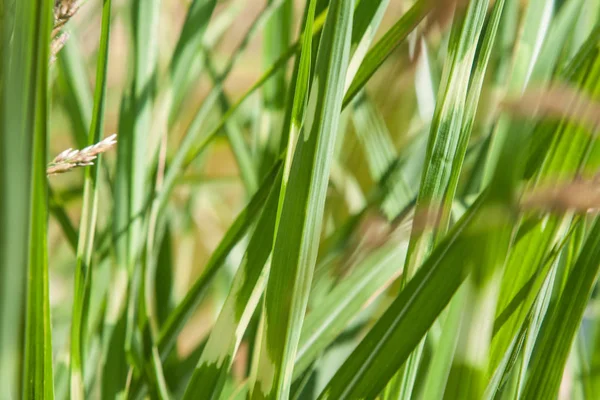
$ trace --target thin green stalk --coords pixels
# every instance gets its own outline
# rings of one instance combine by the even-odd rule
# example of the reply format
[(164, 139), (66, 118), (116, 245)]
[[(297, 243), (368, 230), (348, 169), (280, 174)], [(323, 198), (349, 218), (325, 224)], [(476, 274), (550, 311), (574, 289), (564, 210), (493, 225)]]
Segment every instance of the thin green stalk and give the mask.
[[(77, 253), (77, 263), (75, 273), (73, 312), (71, 329), (70, 394), (72, 398), (83, 399), (85, 391), (83, 380), (83, 367), (85, 360), (84, 350), (86, 337), (87, 295), (90, 289), (92, 272), (91, 267), (96, 226), (98, 199), (99, 160), (92, 166), (86, 168), (85, 175), (83, 209), (80, 224)], [(102, 139), (104, 124), (104, 113), (106, 93), (106, 80), (108, 64), (108, 50), (110, 33), (111, 13), (111, 0), (104, 0), (102, 14), (102, 26), (100, 40), (100, 47), (97, 66), (96, 85), (94, 97), (94, 109), (88, 139), (88, 146), (98, 142)]]

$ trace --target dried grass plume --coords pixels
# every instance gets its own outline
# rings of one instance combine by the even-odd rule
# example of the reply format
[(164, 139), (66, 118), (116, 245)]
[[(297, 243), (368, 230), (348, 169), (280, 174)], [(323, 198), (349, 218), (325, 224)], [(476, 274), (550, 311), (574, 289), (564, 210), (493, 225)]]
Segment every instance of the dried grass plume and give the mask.
[(69, 37), (68, 32), (63, 32), (62, 29), (65, 25), (76, 13), (79, 10), (81, 2), (78, 0), (55, 0), (54, 5), (54, 26), (51, 34), (50, 61), (51, 65), (55, 61), (58, 53), (64, 45)]

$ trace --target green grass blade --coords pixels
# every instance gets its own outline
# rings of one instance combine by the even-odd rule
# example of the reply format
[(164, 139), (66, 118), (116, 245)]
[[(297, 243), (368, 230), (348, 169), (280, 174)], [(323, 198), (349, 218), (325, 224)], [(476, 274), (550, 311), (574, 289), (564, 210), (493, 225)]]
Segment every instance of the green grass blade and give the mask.
[(600, 270), (600, 220), (596, 220), (589, 233), (579, 256), (569, 276), (564, 290), (553, 313), (548, 314), (543, 324), (530, 367), (532, 372), (528, 378), (523, 393), (523, 399), (552, 398), (557, 396), (567, 357), (571, 349), (574, 338), (581, 323), (585, 309)]
[(304, 127), (298, 138), (288, 179), (284, 176), (284, 187), (288, 188), (282, 193), (283, 199), (273, 253), (272, 264), (265, 296), (265, 329), (258, 367), (258, 375), (252, 391), (252, 398), (281, 398), (289, 395), (293, 366), (301, 328), (307, 303), (316, 256), (332, 154), (342, 102), (344, 80), (348, 61), (351, 36), (353, 0), (331, 2), (318, 52), (315, 73), (307, 108), (307, 119)]
[[(200, 393), (215, 398), (220, 395), (234, 355), (251, 316), (264, 289), (267, 274), (261, 272), (272, 247), (278, 206), (281, 196), (281, 179), (277, 179), (275, 182), (248, 247), (244, 260), (235, 277), (230, 293), (222, 310), (202, 356), (186, 390), (186, 396), (196, 396)], [(292, 109), (294, 124), (298, 132), (303, 120), (308, 93), (308, 82), (310, 78), (310, 47), (311, 35), (304, 35), (305, 46), (301, 56)], [(312, 25), (316, 1), (311, 1), (305, 28), (305, 32), (312, 32)], [(288, 171), (290, 160), (286, 159), (285, 171)], [(238, 327), (234, 330), (230, 327), (234, 325)], [(260, 246), (263, 242), (269, 246)], [(270, 250), (265, 254), (264, 249)]]
[[(257, 191), (230, 227), (205, 266), (203, 274), (195, 281), (185, 296), (169, 315), (161, 327), (156, 346), (161, 360), (165, 361), (173, 348), (175, 344), (177, 337), (198, 306), (215, 275), (219, 270), (233, 249), (243, 238), (259, 216), (277, 175), (282, 168), (282, 163), (278, 162), (273, 167)], [(145, 388), (140, 382), (134, 381), (130, 398), (138, 398)]]
[[(155, 277), (161, 240), (157, 237), (158, 223), (152, 213), (146, 227), (144, 222), (147, 208), (148, 188), (147, 154), (151, 151), (148, 144), (148, 132), (152, 131), (155, 82), (160, 28), (159, 24), (160, 8), (161, 4), (160, 0), (152, 1), (134, 1), (132, 5), (132, 23), (134, 42), (134, 78), (132, 86), (132, 95), (135, 106), (130, 116), (133, 127), (127, 155), (130, 159), (129, 182), (128, 269), (133, 276), (129, 294), (127, 328), (125, 349), (132, 360), (140, 358), (136, 344), (138, 329), (144, 334), (143, 341), (146, 355), (151, 361), (151, 381), (157, 396), (162, 399), (168, 398), (168, 393), (162, 372), (162, 366), (156, 355), (155, 338), (158, 333), (158, 320), (155, 300)], [(144, 239), (147, 240), (145, 257), (141, 256), (141, 272), (137, 276), (136, 264), (143, 247)], [(137, 312), (135, 302), (139, 297), (143, 300)], [(140, 280), (139, 289), (135, 283), (138, 276)], [(134, 360), (134, 369), (137, 364)]]
[(286, 138), (287, 146), (285, 157), (284, 172), (278, 207), (278, 221), (276, 226), (278, 226), (286, 190), (292, 166), (292, 159), (299, 136), (306, 118), (307, 107), (309, 98), (311, 78), (314, 73), (312, 66), (312, 36), (307, 33), (313, 31), (314, 20), (317, 3), (315, 0), (311, 0), (307, 5), (307, 11), (303, 37), (301, 57), (298, 62), (296, 74), (296, 79), (294, 83), (294, 95), (292, 100), (289, 131)]
[(347, 91), (348, 87), (352, 82), (356, 74), (367, 54), (370, 46), (375, 37), (384, 14), (389, 4), (389, 0), (375, 0), (373, 1), (362, 1), (358, 2), (354, 14), (351, 50), (353, 54), (349, 62), (348, 70), (346, 78), (346, 86), (345, 91)]
[[(383, 117), (371, 100), (365, 94), (357, 98), (353, 104), (352, 116), (358, 138), (364, 148), (364, 152), (367, 159), (371, 176), (375, 181), (379, 181), (397, 158), (395, 147)], [(397, 181), (393, 186), (390, 195), (383, 201), (382, 208), (388, 219), (392, 220), (410, 203), (416, 194), (415, 190), (411, 190), (404, 175), (400, 173)]]
[[(477, 82), (480, 87), (470, 88), (478, 42), (482, 40), (482, 32), (488, 5), (488, 1), (473, 1), (464, 9), (456, 9), (448, 46), (448, 52), (430, 131), (426, 159), (417, 201), (416, 212), (424, 214), (424, 227), (418, 226), (412, 231), (407, 260), (402, 277), (403, 284), (410, 280), (438, 239), (444, 235), (448, 227), (451, 208), (471, 132), (472, 124), (481, 87), (481, 81)], [(402, 374), (402, 382), (399, 388), (403, 396), (411, 396), (422, 351), (422, 344), (407, 363)], [(490, 54), (479, 53), (481, 62), (476, 65), (484, 71)], [(493, 44), (494, 30), (492, 36), (488, 42)], [(480, 81), (484, 74), (479, 72)], [(469, 89), (473, 90), (469, 98)]]
[(48, 81), (49, 40), (52, 20), (51, 15), (52, 3), (48, 1), (40, 1), (29, 5), (17, 5), (17, 24), (28, 23), (20, 19), (20, 14), (29, 20), (31, 27), (16, 27), (17, 31), (24, 29), (31, 29), (28, 43), (23, 43), (28, 50), (32, 73), (30, 86), (35, 92), (30, 98), (30, 113), (34, 119), (31, 125), (33, 129), (32, 158), (31, 197), (29, 217), (29, 252), (27, 274), (27, 305), (25, 323), (25, 352), (23, 361), (24, 373), (22, 399), (53, 399), (52, 336), (50, 315), (47, 239), (48, 195), (46, 172), (46, 158), (49, 108)]
[(444, 68), (443, 83), (439, 93), (434, 118), (432, 122), (426, 159), (426, 167), (423, 172), (416, 208), (441, 207), (441, 220), (437, 229), (432, 221), (439, 212), (431, 212), (425, 224), (426, 227), (423, 232), (416, 230), (411, 239), (404, 280), (410, 279), (429, 251), (436, 237), (443, 235), (448, 226), (449, 208), (452, 201), (470, 133), (470, 126), (463, 127), (468, 92), (477, 43), (480, 37), (487, 9), (487, 1), (475, 1), (470, 3), (467, 10), (457, 11), (450, 40), (447, 61)]
[[(170, 89), (174, 94), (180, 93), (187, 82), (187, 76), (189, 73), (189, 68), (197, 54), (202, 48), (204, 32), (205, 32), (216, 4), (216, 0), (194, 0), (189, 6), (185, 21), (174, 52), (169, 65)], [(167, 109), (170, 114), (170, 104)]]
[[(263, 87), (262, 111), (264, 115), (261, 120), (260, 135), (256, 145), (261, 156), (261, 162), (260, 171), (267, 170), (279, 155), (281, 146), (284, 117), (287, 96), (286, 95), (287, 86), (286, 67), (278, 71)], [(293, 1), (285, 0), (279, 9), (271, 17), (265, 27), (263, 46), (263, 62), (266, 70), (282, 56), (291, 43), (291, 36), (293, 17)], [(273, 4), (274, 0), (268, 1)]]
[[(466, 323), (463, 319), (466, 309), (466, 300), (470, 288), (463, 288), (460, 296), (451, 303), (447, 318), (443, 324), (441, 341), (438, 348), (434, 350), (434, 359), (431, 363), (424, 387), (427, 398), (441, 398), (444, 393), (443, 388), (450, 373), (459, 338), (470, 334), (470, 331), (462, 332), (461, 324)], [(475, 64), (471, 83), (465, 106), (465, 112), (463, 129), (468, 131), (472, 129), (483, 81), (504, 5), (504, 1), (497, 1), (489, 18), (480, 51), (480, 55), (477, 59)], [(464, 137), (462, 143), (458, 145), (465, 150), (467, 142)], [(457, 182), (459, 171), (454, 171), (453, 181)], [(454, 368), (455, 373), (460, 368), (457, 364)], [(482, 343), (489, 342), (489, 338), (484, 338)], [(496, 293), (492, 291), (492, 297)], [(463, 348), (463, 352), (469, 351)], [(460, 380), (457, 386), (461, 385)]]
[[(129, 209), (128, 222), (128, 249), (127, 266), (129, 273), (133, 273), (144, 242), (144, 222), (147, 208), (148, 186), (147, 156), (148, 152), (148, 133), (152, 128), (153, 96), (157, 64), (159, 25), (160, 0), (152, 1), (134, 1), (132, 5), (132, 26), (134, 35), (134, 66), (135, 78), (132, 85), (132, 100), (135, 106), (130, 115), (132, 126), (126, 155), (130, 163), (127, 179), (129, 184), (128, 191)], [(146, 229), (149, 240), (146, 247), (150, 250), (142, 260), (143, 278), (139, 294), (144, 300), (140, 309), (139, 326), (143, 326), (147, 322), (152, 333), (156, 333), (157, 327), (156, 305), (153, 297), (158, 251), (160, 242), (154, 243), (156, 226), (151, 226)], [(128, 339), (132, 338), (136, 323), (130, 319), (128, 323)], [(132, 291), (129, 299), (136, 298), (138, 294)], [(134, 345), (128, 342), (125, 347), (130, 350)], [(130, 316), (136, 315), (129, 311)]]
[[(237, 163), (243, 183), (248, 194), (253, 194), (258, 185), (257, 170), (254, 160), (252, 158), (249, 146), (244, 137), (241, 128), (233, 116), (225, 122), (224, 130)], [(205, 61), (208, 72), (215, 85), (213, 90), (219, 90), (218, 101), (220, 107), (224, 113), (230, 108), (230, 104), (229, 100), (221, 88), (225, 75), (217, 75), (215, 68), (213, 65), (210, 54), (205, 53)], [(248, 40), (252, 35), (247, 35)]]
[(274, 235), (282, 173), (280, 171), (276, 178), (255, 229), (249, 241), (247, 249), (241, 264), (232, 283), (231, 289), (207, 342), (201, 357), (185, 392), (184, 399), (194, 399), (200, 396), (209, 399), (218, 399), (221, 394), (229, 370), (248, 324), (262, 295), (268, 273), (267, 261), (270, 256)]
[[(554, 6), (554, 0), (533, 0), (528, 3), (522, 24), (523, 28), (517, 41), (510, 73), (506, 86), (509, 95), (517, 95), (524, 90), (529, 80), (534, 65), (539, 55), (540, 49), (548, 29)], [(483, 186), (488, 185), (497, 165), (499, 155), (506, 137), (509, 121), (501, 118), (497, 123), (491, 138), (483, 176)]]
[[(367, 54), (345, 95), (343, 105), (347, 106), (384, 61), (392, 54), (393, 50), (397, 47), (428, 13), (431, 9), (430, 0), (419, 0), (377, 43)], [(289, 48), (258, 81), (254, 83), (238, 101), (234, 103), (215, 128), (207, 137), (205, 141), (213, 140), (223, 128), (227, 121), (248, 97), (258, 89), (280, 69), (286, 64), (287, 60), (299, 50), (298, 42)], [(187, 148), (185, 167), (204, 150), (204, 144), (192, 149)], [(314, 20), (313, 37), (321, 32), (326, 15), (325, 11)]]
[(208, 284), (232, 249), (242, 238), (253, 223), (263, 207), (274, 181), (276, 175), (281, 167), (281, 163), (276, 163), (246, 207), (238, 216), (227, 232), (217, 248), (213, 253), (205, 268), (205, 272), (193, 285), (181, 302), (170, 315), (161, 331), (158, 345), (161, 357), (165, 357), (172, 348), (177, 335), (198, 304)]
[(64, 105), (67, 111), (71, 121), (71, 125), (78, 148), (83, 148), (88, 145), (88, 141), (87, 137), (92, 117), (93, 102), (93, 98), (81, 52), (78, 46), (77, 41), (73, 38), (67, 42), (62, 50), (58, 53), (58, 61), (59, 71), (58, 82), (59, 86), (64, 93)]
[[(86, 299), (91, 283), (91, 267), (97, 218), (99, 165), (101, 161), (97, 160), (93, 166), (86, 168), (84, 188), (83, 209), (80, 224), (75, 275), (73, 311), (71, 330), (70, 390), (71, 397), (77, 399), (84, 399), (83, 366), (85, 361), (84, 350), (86, 335)], [(96, 79), (96, 87), (94, 97), (94, 107), (90, 129), (88, 136), (88, 146), (99, 142), (103, 138), (104, 122), (104, 112), (106, 99), (106, 80), (108, 64), (108, 52), (111, 17), (111, 0), (104, 0), (102, 14), (102, 24)]]
[[(229, 74), (247, 47), (251, 37), (257, 32), (267, 18), (277, 7), (278, 3), (268, 4), (263, 10), (247, 31), (243, 39), (230, 58), (228, 63), (216, 80), (215, 85), (205, 99), (188, 128), (181, 143), (167, 168), (161, 190), (158, 194), (156, 201), (156, 209), (163, 210), (179, 176), (191, 163), (195, 158), (205, 150), (229, 121), (237, 107), (234, 104), (222, 118), (218, 127), (205, 136), (200, 137), (202, 126), (210, 111), (215, 104), (222, 99), (223, 82)], [(244, 168), (247, 177), (248, 186), (251, 190), (254, 185), (256, 172), (254, 167), (250, 168)], [(244, 159), (247, 159), (247, 149), (237, 149), (244, 152)], [(254, 90), (264, 83), (266, 79), (257, 86), (255, 84)], [(247, 161), (239, 165), (251, 164)], [(287, 55), (288, 59), (294, 52)], [(272, 72), (278, 69), (274, 68)]]
[(74, 253), (76, 253), (77, 249), (78, 232), (73, 225), (58, 195), (52, 191), (50, 187), (48, 187), (49, 195), (49, 205), (48, 205), (50, 214), (55, 218), (61, 227), (66, 238)]
[(350, 275), (337, 284), (334, 289), (323, 298), (314, 309), (309, 312), (302, 329), (294, 371), (294, 379), (298, 378), (325, 349), (373, 298), (392, 282), (401, 272), (398, 268), (398, 264), (406, 255), (407, 243), (399, 243), (393, 239), (365, 257)]
[[(571, 214), (560, 216), (549, 215), (545, 219), (535, 215), (526, 215), (521, 225), (521, 232), (508, 261), (499, 296), (491, 355), (490, 373), (492, 373), (503, 357), (521, 326), (549, 270), (544, 260), (554, 245), (568, 232), (571, 221)], [(585, 128), (564, 120), (561, 124), (542, 125), (540, 129), (549, 129), (551, 144), (546, 151), (545, 161), (536, 174), (536, 180), (564, 178), (572, 178), (585, 163), (592, 143), (589, 139), (589, 134)], [(575, 83), (584, 87), (590, 85), (596, 86), (600, 66), (598, 54), (591, 54), (588, 63), (594, 63), (593, 69), (588, 71), (589, 64), (584, 64), (574, 76)], [(536, 130), (535, 135), (547, 135), (542, 131)]]
[(432, 0), (418, 0), (386, 33), (373, 47), (367, 54), (357, 71), (351, 83), (346, 91), (343, 105), (346, 106), (356, 96), (375, 72), (394, 50), (418, 24), (422, 21), (432, 8), (433, 4)]
[(377, 396), (419, 343), (424, 335), (447, 304), (467, 275), (467, 269), (464, 262), (464, 248), (467, 244), (468, 231), (477, 221), (485, 205), (485, 193), (481, 198), (473, 205), (431, 255), (361, 342), (329, 382), (319, 398), (326, 399), (372, 398)]
[(442, 333), (437, 347), (435, 348), (423, 386), (423, 398), (438, 399), (443, 398), (459, 338), (463, 314), (465, 308), (467, 297), (464, 289), (460, 288), (449, 305), (448, 312), (442, 324)]
[(12, 398), (53, 399), (52, 352), (48, 290), (47, 239), (47, 183), (45, 175), (47, 130), (48, 126), (48, 67), (52, 1), (22, 2), (6, 1), (0, 7), (0, 52), (2, 56), (0, 69), (0, 183), (2, 190), (0, 205), (0, 324), (0, 349), (2, 356), (0, 367), (0, 381), (4, 395)]

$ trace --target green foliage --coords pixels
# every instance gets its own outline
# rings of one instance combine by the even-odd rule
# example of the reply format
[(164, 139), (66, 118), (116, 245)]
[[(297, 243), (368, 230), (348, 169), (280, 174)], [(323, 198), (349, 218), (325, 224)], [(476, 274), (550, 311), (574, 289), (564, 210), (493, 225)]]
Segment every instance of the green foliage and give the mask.
[[(598, 195), (600, 87), (600, 2), (577, 0), (414, 1), (362, 0), (271, 0), (267, 2), (198, 0), (188, 2), (91, 0), (78, 4), (70, 0), (2, 1), (0, 7), (0, 387), (8, 399), (198, 399), (376, 399), (596, 399), (600, 392), (600, 335), (596, 285), (600, 263), (600, 231)], [(57, 176), (46, 176), (47, 161), (69, 145), (81, 149), (100, 142), (117, 130), (118, 149), (105, 151), (91, 164)]]

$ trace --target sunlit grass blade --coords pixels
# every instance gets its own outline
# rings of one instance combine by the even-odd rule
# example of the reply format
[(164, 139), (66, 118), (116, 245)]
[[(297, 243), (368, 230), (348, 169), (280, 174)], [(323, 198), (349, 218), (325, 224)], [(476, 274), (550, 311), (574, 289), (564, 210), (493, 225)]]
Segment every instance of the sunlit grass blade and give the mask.
[(353, 268), (353, 272), (342, 280), (319, 302), (317, 307), (309, 312), (302, 329), (294, 372), (294, 378), (298, 377), (326, 348), (374, 297), (392, 282), (401, 272), (398, 268), (398, 263), (406, 256), (407, 242), (402, 243), (392, 236), (389, 241), (368, 255)]
[[(533, 67), (538, 57), (544, 38), (547, 33), (554, 7), (554, 0), (534, 0), (528, 2), (522, 24), (523, 28), (516, 42), (506, 89), (509, 95), (517, 95), (523, 91), (529, 81)], [(483, 186), (488, 184), (495, 170), (500, 151), (506, 138), (508, 125), (510, 121), (505, 118), (500, 118), (497, 122), (491, 135), (490, 142), (483, 174)]]
[(320, 395), (320, 399), (332, 399), (376, 397), (421, 341), (423, 337), (471, 271), (474, 282), (486, 282), (482, 279), (497, 269), (492, 267), (502, 260), (510, 240), (512, 223), (515, 217), (513, 206), (516, 185), (523, 172), (525, 149), (530, 137), (522, 132), (514, 132), (502, 154), (501, 165), (494, 178), (495, 185), (482, 193), (434, 250), (414, 276), (337, 372)]
[[(160, 330), (157, 342), (158, 353), (162, 361), (166, 360), (172, 349), (179, 334), (196, 309), (218, 270), (220, 269), (232, 250), (242, 239), (254, 224), (264, 206), (266, 200), (274, 183), (274, 179), (282, 168), (282, 163), (278, 162), (273, 167), (257, 191), (230, 227), (208, 261), (201, 276), (194, 282), (185, 296), (169, 315)], [(139, 382), (133, 382), (132, 387), (131, 397), (136, 399), (143, 390)]]
[[(467, 302), (471, 289), (470, 284), (465, 284), (460, 293), (450, 304), (448, 314), (442, 328), (442, 340), (440, 340), (439, 347), (434, 350), (434, 358), (430, 364), (425, 386), (426, 396), (434, 398), (440, 397), (444, 394), (441, 383), (445, 384), (453, 368), (456, 376), (456, 370), (462, 367), (458, 365), (453, 366), (455, 352), (469, 352), (465, 347), (457, 349), (459, 338), (475, 333), (462, 325), (468, 323), (485, 325), (485, 322), (465, 320), (465, 316), (468, 312), (467, 305), (473, 302)], [(468, 131), (472, 129), (474, 121), (485, 74), (504, 7), (504, 0), (496, 2), (488, 20), (480, 51), (480, 56), (476, 58), (470, 89), (466, 99), (464, 120), (462, 129)], [(474, 385), (476, 397), (481, 395), (482, 388), (477, 386), (484, 386), (485, 369), (487, 360), (483, 360), (484, 365), (480, 365), (475, 368), (483, 368), (483, 374), (480, 372), (475, 374), (479, 378), (479, 383)], [(492, 282), (489, 292), (488, 310), (477, 315), (485, 315), (487, 311), (495, 312), (494, 302), (497, 290), (492, 286), (498, 283)], [(484, 353), (483, 347), (489, 346), (490, 337), (480, 336), (482, 346), (473, 351)], [(462, 380), (450, 382), (459, 388), (463, 385), (467, 386), (469, 375), (462, 375)], [(459, 147), (464, 154), (469, 138), (463, 137)], [(455, 169), (453, 181), (457, 182), (460, 171)], [(481, 297), (486, 297), (485, 290), (479, 288)], [(465, 354), (458, 354), (459, 358)], [(477, 343), (477, 338), (472, 340)], [(491, 274), (498, 274), (498, 271)], [(469, 343), (467, 340), (462, 343)]]
[[(229, 101), (223, 91), (223, 84), (225, 80), (231, 72), (234, 66), (248, 46), (250, 41), (263, 25), (268, 21), (269, 17), (279, 10), (284, 2), (284, 0), (275, 0), (266, 4), (259, 14), (247, 30), (241, 42), (231, 56), (227, 64), (221, 73), (217, 74), (212, 64), (209, 53), (205, 53), (206, 62), (209, 72), (214, 83), (211, 93), (218, 93), (218, 100), (219, 104), (226, 114), (231, 108)], [(255, 191), (258, 184), (258, 171), (256, 163), (252, 160), (249, 147), (242, 135), (242, 133), (231, 113), (228, 117), (222, 119), (223, 124), (222, 127), (229, 140), (231, 147), (236, 159), (240, 173), (248, 194), (252, 194)], [(267, 165), (267, 170), (271, 167)]]
[(353, 78), (352, 82), (346, 90), (344, 101), (344, 106), (348, 104), (358, 93), (375, 72), (388, 57), (392, 52), (406, 37), (426, 16), (432, 8), (434, 2), (430, 0), (418, 0), (386, 33), (368, 52)]
[(158, 112), (164, 112), (165, 124), (167, 124), (169, 120), (174, 98), (181, 96), (181, 93), (185, 90), (184, 86), (187, 82), (189, 70), (202, 46), (203, 37), (213, 12), (216, 5), (216, 0), (195, 0), (190, 3), (187, 13), (185, 21), (169, 65), (169, 80), (165, 96), (165, 100), (164, 110), (159, 109)]
[[(451, 208), (470, 136), (482, 79), (484, 74), (479, 72), (480, 79), (476, 88), (470, 88), (476, 54), (477, 43), (483, 41), (482, 32), (487, 10), (488, 1), (471, 1), (465, 10), (460, 4), (456, 9), (448, 46), (448, 52), (430, 131), (426, 159), (416, 206), (416, 213), (425, 215), (422, 222), (412, 230), (409, 250), (401, 280), (404, 284), (412, 277), (439, 238), (444, 235), (448, 227)], [(402, 382), (399, 388), (403, 396), (411, 396), (422, 351), (422, 344), (410, 359), (402, 372)], [(489, 56), (489, 48), (496, 32), (492, 30), (492, 35), (488, 42), (488, 53), (480, 53), (481, 64), (476, 64), (484, 72)], [(473, 90), (468, 100), (469, 89)]]
[[(258, 185), (257, 168), (251, 154), (250, 147), (244, 137), (241, 129), (234, 116), (225, 121), (224, 130), (237, 163), (243, 183), (248, 194), (253, 194)], [(223, 77), (217, 73), (214, 66), (210, 55), (206, 52), (205, 59), (207, 70), (217, 89), (213, 88), (213, 90), (219, 90), (218, 99), (218, 103), (224, 114), (230, 107), (229, 100), (223, 91), (219, 89), (223, 82)]]
[[(344, 98), (344, 106), (348, 105), (352, 99), (356, 96), (375, 72), (387, 58), (391, 55), (393, 51), (425, 17), (431, 9), (430, 0), (420, 0), (375, 44), (372, 50), (368, 52), (355, 76), (353, 82), (349, 87)], [(273, 65), (270, 69), (261, 76), (228, 111), (222, 118), (218, 125), (207, 137), (206, 142), (215, 138), (223, 128), (227, 121), (248, 97), (258, 89), (281, 68), (285, 65), (287, 61), (299, 48), (298, 42), (289, 48)], [(185, 167), (204, 150), (204, 145), (187, 150)], [(313, 31), (313, 36), (319, 34), (323, 26), (324, 21), (327, 14), (323, 12), (315, 20)], [(368, 28), (368, 25), (363, 27)]]
[(462, 319), (466, 304), (467, 297), (464, 288), (459, 288), (456, 294), (449, 304), (449, 308), (441, 327), (442, 331), (438, 345), (434, 347), (434, 351), (423, 385), (423, 398), (439, 399), (443, 398), (459, 338)]
[[(148, 193), (148, 154), (152, 154), (148, 138), (153, 126), (153, 109), (157, 70), (157, 62), (160, 26), (159, 21), (161, 1), (134, 1), (132, 5), (132, 23), (134, 43), (134, 79), (132, 85), (132, 100), (135, 106), (130, 115), (132, 126), (131, 138), (127, 155), (130, 160), (130, 168), (128, 172), (129, 192), (128, 249), (127, 266), (131, 279), (127, 316), (127, 324), (125, 350), (130, 359), (136, 360), (140, 358), (136, 344), (137, 334), (139, 329), (146, 355), (152, 360), (151, 379), (156, 395), (160, 398), (169, 398), (162, 371), (160, 360), (156, 361), (157, 350), (155, 344), (158, 328), (155, 293), (155, 277), (161, 240), (155, 238), (159, 228), (153, 214), (145, 225)], [(133, 309), (138, 298), (143, 299), (137, 313)], [(146, 239), (146, 255), (141, 255), (144, 239)], [(141, 265), (136, 262), (141, 256)], [(140, 284), (136, 284), (138, 276)], [(161, 176), (161, 170), (156, 173)], [(137, 364), (134, 360), (134, 369)]]
[[(280, 171), (277, 176), (250, 242), (245, 256), (233, 282), (231, 290), (196, 369), (186, 390), (186, 396), (193, 397), (201, 393), (206, 396), (217, 398), (221, 393), (233, 358), (252, 314), (262, 294), (266, 281), (267, 272), (262, 270), (268, 268), (265, 264), (271, 252), (275, 230), (278, 206), (281, 194), (283, 173)], [(295, 92), (292, 106), (293, 124), (297, 132), (302, 122), (308, 94), (308, 82), (310, 78), (310, 64), (311, 58), (310, 47), (311, 35), (304, 35), (305, 46), (300, 59)], [(316, 1), (311, 0), (304, 32), (312, 32), (312, 25)], [(290, 159), (286, 159), (285, 171), (289, 168)], [(236, 330), (231, 329), (232, 324), (237, 326)]]
[(597, 219), (589, 232), (587, 238), (579, 256), (568, 278), (564, 289), (553, 312), (548, 314), (543, 324), (530, 367), (532, 372), (528, 378), (523, 393), (523, 399), (546, 398), (556, 397), (558, 392), (566, 361), (579, 326), (583, 317), (584, 311), (600, 269), (600, 220)]
[[(425, 169), (423, 173), (417, 203), (417, 209), (440, 208), (440, 210), (427, 211), (428, 215), (424, 231), (415, 230), (412, 236), (404, 281), (408, 280), (430, 250), (435, 238), (443, 235), (449, 223), (449, 207), (452, 202), (471, 130), (470, 124), (463, 126), (467, 97), (477, 42), (480, 38), (487, 9), (487, 1), (470, 2), (467, 10), (457, 10), (449, 44), (449, 55), (444, 68), (443, 83), (439, 93), (434, 117), (431, 127)], [(439, 227), (435, 226), (433, 219), (440, 218)]]
[(349, 62), (348, 70), (345, 83), (346, 87), (350, 85), (368, 52), (370, 46), (375, 37), (384, 14), (389, 4), (389, 0), (376, 0), (372, 1), (362, 1), (357, 4), (354, 14), (351, 51), (353, 52), (352, 56)]
[[(507, 264), (499, 297), (491, 354), (490, 374), (493, 372), (512, 342), (531, 306), (542, 283), (548, 274), (549, 266), (543, 262), (551, 248), (568, 232), (572, 215), (568, 213), (561, 216), (550, 215), (545, 218), (534, 215), (526, 215), (521, 224), (521, 233), (518, 237)], [(572, 179), (580, 168), (585, 165), (589, 150), (593, 144), (586, 128), (563, 120), (560, 124), (543, 125), (535, 131), (535, 135), (547, 135), (543, 130), (548, 130), (551, 145), (547, 148), (544, 162), (536, 175), (536, 181), (542, 182), (546, 179)], [(581, 65), (570, 79), (579, 81), (578, 85), (595, 87), (598, 77), (600, 62), (597, 54), (591, 54), (592, 59)], [(592, 71), (587, 69), (593, 65)]]
[[(261, 125), (258, 140), (255, 144), (261, 157), (261, 163), (259, 173), (268, 169), (279, 154), (281, 146), (281, 140), (286, 101), (287, 80), (285, 67), (282, 67), (264, 86), (262, 92), (262, 109), (264, 114), (261, 119)], [(284, 0), (283, 4), (271, 17), (266, 25), (264, 30), (263, 63), (267, 69), (279, 59), (291, 43), (291, 34), (293, 18), (293, 2), (289, 0)], [(276, 0), (270, 0), (271, 4)]]
[(293, 365), (307, 302), (316, 256), (332, 154), (342, 101), (344, 80), (349, 56), (349, 48), (351, 37), (353, 1), (340, 0), (331, 3), (319, 47), (303, 131), (299, 133), (292, 160), (289, 178), (284, 174), (283, 192), (270, 273), (265, 296), (265, 329), (259, 355), (258, 374), (252, 392), (252, 398), (278, 398), (288, 396), (292, 379)]
[[(80, 223), (77, 254), (77, 264), (75, 268), (73, 312), (71, 329), (70, 394), (73, 399), (84, 399), (83, 367), (85, 360), (84, 351), (86, 337), (87, 295), (90, 289), (92, 272), (91, 268), (97, 215), (99, 164), (102, 161), (98, 160), (92, 166), (86, 168), (84, 188), (83, 209)], [(91, 124), (87, 140), (89, 146), (97, 143), (104, 137), (104, 114), (106, 98), (106, 80), (108, 64), (108, 51), (111, 17), (111, 0), (104, 0), (102, 14), (102, 24), (94, 100), (94, 107)]]
[(209, 399), (218, 399), (221, 393), (235, 354), (239, 346), (245, 331), (262, 295), (268, 273), (267, 261), (270, 255), (274, 235), (282, 173), (281, 169), (275, 180), (254, 231), (251, 236), (245, 255), (233, 281), (229, 294), (208, 339), (201, 357), (185, 392), (184, 399), (194, 399), (200, 396)]
[[(436, 249), (369, 332), (329, 382), (319, 398), (324, 399), (345, 399), (367, 397), (376, 397), (419, 343), (426, 332), (466, 277), (468, 272), (464, 262), (464, 248), (467, 244), (468, 231), (476, 222), (485, 208), (485, 193), (468, 211)], [(454, 268), (445, 268), (452, 264)]]

